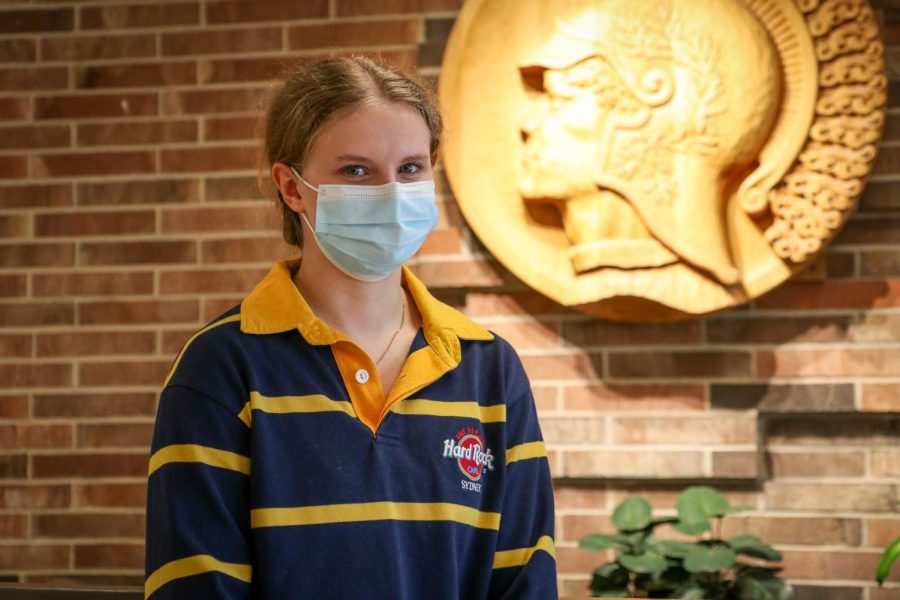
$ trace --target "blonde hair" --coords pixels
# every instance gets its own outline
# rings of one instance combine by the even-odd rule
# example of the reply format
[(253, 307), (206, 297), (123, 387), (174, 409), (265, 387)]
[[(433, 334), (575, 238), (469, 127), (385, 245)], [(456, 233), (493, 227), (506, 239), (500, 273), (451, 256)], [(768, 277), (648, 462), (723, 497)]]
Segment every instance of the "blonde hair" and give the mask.
[[(297, 69), (290, 73), (276, 89), (270, 100), (264, 124), (263, 141), (264, 158), (268, 164), (267, 179), (273, 164), (279, 162), (294, 166), (300, 172), (305, 165), (309, 154), (321, 130), (338, 115), (366, 103), (378, 100), (401, 102), (417, 110), (422, 116), (430, 134), (430, 151), (432, 164), (436, 159), (442, 132), (442, 121), (435, 96), (425, 84), (393, 67), (365, 57), (356, 56), (326, 59)], [(278, 190), (278, 201), (282, 211), (283, 235), (285, 242), (302, 248), (302, 230), (299, 217), (286, 203)]]

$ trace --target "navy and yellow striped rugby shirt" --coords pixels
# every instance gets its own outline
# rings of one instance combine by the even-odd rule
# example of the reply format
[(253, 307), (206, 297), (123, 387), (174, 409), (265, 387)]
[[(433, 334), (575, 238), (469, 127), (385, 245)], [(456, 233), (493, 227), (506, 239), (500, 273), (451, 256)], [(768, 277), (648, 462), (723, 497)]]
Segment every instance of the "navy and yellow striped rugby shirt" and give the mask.
[(385, 399), (374, 365), (361, 349), (315, 316), (290, 279), (297, 261), (279, 261), (243, 302), (195, 334), (178, 354), (160, 398), (149, 466), (145, 596), (150, 599), (483, 599), (557, 599), (552, 484), (530, 387), (518, 357), (509, 344), (434, 298), (405, 266), (402, 279), (422, 316), (422, 324), (398, 379)]

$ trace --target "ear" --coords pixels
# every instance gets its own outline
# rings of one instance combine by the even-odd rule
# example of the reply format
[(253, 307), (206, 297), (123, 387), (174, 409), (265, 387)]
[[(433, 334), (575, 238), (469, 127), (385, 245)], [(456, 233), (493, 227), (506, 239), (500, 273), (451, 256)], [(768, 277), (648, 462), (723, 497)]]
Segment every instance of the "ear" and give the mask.
[(286, 204), (294, 211), (298, 213), (302, 212), (305, 208), (303, 194), (307, 193), (297, 181), (295, 176), (287, 164), (279, 162), (277, 162), (272, 165), (271, 175), (274, 182)]

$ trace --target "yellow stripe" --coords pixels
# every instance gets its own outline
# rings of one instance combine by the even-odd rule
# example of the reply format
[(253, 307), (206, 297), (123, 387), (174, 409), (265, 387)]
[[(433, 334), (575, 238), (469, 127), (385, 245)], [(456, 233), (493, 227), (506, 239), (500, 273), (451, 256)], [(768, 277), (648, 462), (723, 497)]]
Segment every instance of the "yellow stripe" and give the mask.
[(217, 467), (233, 470), (249, 475), (251, 464), (250, 458), (230, 451), (192, 444), (177, 444), (163, 447), (153, 454), (150, 459), (148, 476), (161, 467), (170, 463), (197, 462)]
[(531, 547), (521, 548), (495, 552), (492, 568), (497, 569), (511, 567), (524, 566), (529, 562), (533, 554), (540, 550), (547, 552), (555, 559), (555, 549), (553, 539), (549, 536), (541, 536), (535, 545)]
[[(353, 417), (357, 416), (350, 402), (333, 400), (321, 394), (314, 395), (270, 397), (264, 396), (258, 392), (251, 391), (249, 404), (251, 410), (260, 410), (267, 413), (285, 414), (292, 413), (337, 412), (343, 412)], [(247, 409), (246, 405), (240, 414), (244, 414)]]
[(467, 506), (450, 503), (369, 502), (365, 503), (339, 504), (284, 508), (267, 508), (251, 510), (251, 528), (282, 526), (327, 524), (386, 520), (413, 521), (452, 521), (483, 529), (499, 530), (500, 514), (492, 512), (483, 512)]
[(248, 428), (252, 426), (252, 414), (251, 403), (249, 400), (244, 406), (237, 416)]
[(475, 419), (483, 423), (506, 422), (506, 406), (502, 404), (483, 406), (475, 402), (461, 402), (439, 401), (419, 399), (407, 399), (396, 404), (392, 410), (398, 414), (407, 415), (420, 415), (444, 417), (463, 417)]
[(204, 333), (214, 328), (227, 323), (239, 321), (241, 317), (239, 313), (228, 317), (213, 323), (195, 333), (182, 348), (177, 357), (164, 383), (163, 387), (167, 386), (178, 366), (188, 346), (198, 337)]
[(537, 441), (520, 444), (509, 448), (506, 453), (506, 463), (509, 464), (521, 460), (544, 457), (547, 457), (545, 446), (543, 441)]
[(176, 579), (213, 571), (222, 573), (247, 583), (251, 583), (252, 569), (250, 564), (230, 563), (223, 562), (210, 555), (194, 555), (167, 563), (161, 567), (148, 577), (145, 583), (145, 599), (150, 597), (155, 591), (171, 581)]

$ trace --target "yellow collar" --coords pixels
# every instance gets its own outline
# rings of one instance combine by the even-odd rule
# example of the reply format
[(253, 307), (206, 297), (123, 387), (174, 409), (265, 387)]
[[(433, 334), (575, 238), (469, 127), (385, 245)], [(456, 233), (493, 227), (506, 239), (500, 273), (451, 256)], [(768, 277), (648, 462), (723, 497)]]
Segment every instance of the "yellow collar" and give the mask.
[[(299, 267), (299, 260), (285, 260), (276, 263), (264, 278), (241, 303), (241, 331), (250, 334), (272, 334), (297, 329), (310, 345), (330, 345), (339, 339), (335, 331), (315, 315), (292, 281), (292, 273)], [(427, 342), (445, 362), (454, 366), (460, 362), (460, 339), (491, 341), (494, 336), (487, 330), (472, 321), (453, 308), (435, 299), (423, 284), (405, 265), (402, 269), (402, 283), (410, 293), (422, 317), (423, 333)]]

